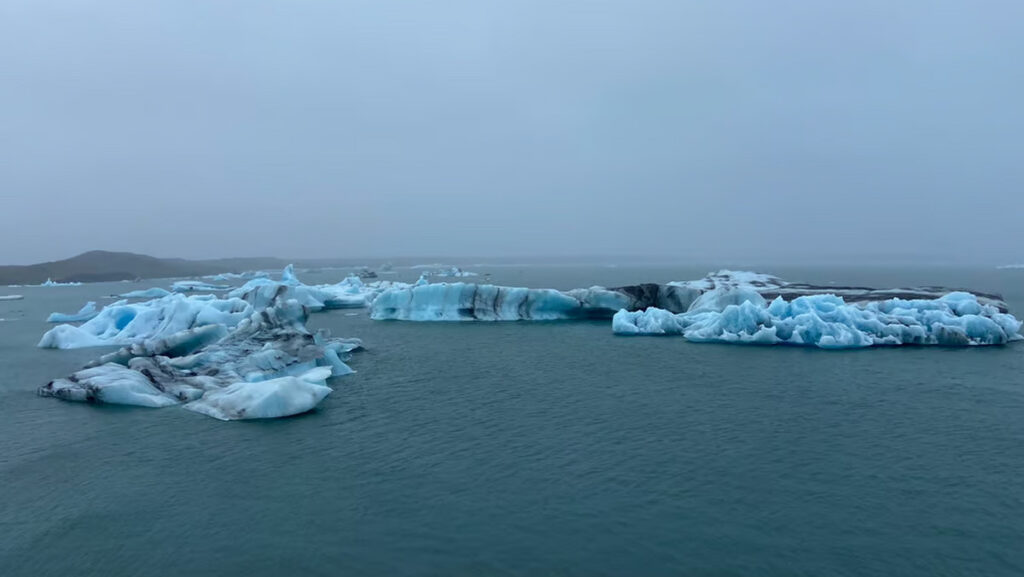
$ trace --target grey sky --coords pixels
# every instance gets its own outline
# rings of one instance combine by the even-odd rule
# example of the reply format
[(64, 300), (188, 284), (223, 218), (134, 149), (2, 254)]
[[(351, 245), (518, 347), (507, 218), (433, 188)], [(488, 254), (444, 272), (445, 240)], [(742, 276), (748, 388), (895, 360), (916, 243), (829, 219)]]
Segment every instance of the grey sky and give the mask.
[(4, 0), (0, 8), (0, 262), (19, 263), (58, 258), (97, 248), (184, 257), (267, 256), (511, 255), (644, 254), (689, 259), (799, 260), (884, 254), (947, 255), (956, 260), (1024, 261), (1024, 163), (1024, 3), (934, 0), (849, 2), (621, 0), (275, 2)]

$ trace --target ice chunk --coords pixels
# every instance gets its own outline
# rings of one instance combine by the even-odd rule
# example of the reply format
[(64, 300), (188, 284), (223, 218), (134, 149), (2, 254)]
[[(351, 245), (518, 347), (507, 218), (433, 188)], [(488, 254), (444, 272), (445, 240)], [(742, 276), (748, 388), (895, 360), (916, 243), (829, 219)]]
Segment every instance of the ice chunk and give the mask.
[(300, 377), (284, 377), (256, 383), (239, 382), (222, 389), (208, 391), (199, 399), (185, 405), (186, 409), (222, 420), (259, 419), (286, 417), (307, 412), (316, 407), (332, 390), (323, 382), (331, 374), (329, 369), (316, 369)]
[(116, 364), (105, 364), (99, 366), (82, 370), (67, 378), (54, 380), (40, 389), (39, 394), (43, 396), (51, 396), (70, 401), (131, 405), (147, 407), (162, 407), (179, 404), (180, 400), (158, 389), (144, 374)]
[(83, 283), (79, 282), (58, 282), (51, 280), (53, 279), (48, 278), (46, 282), (34, 286), (45, 287), (49, 287), (72, 286), (79, 286)]
[(907, 300), (897, 298), (852, 305), (837, 295), (819, 294), (798, 297), (787, 302), (781, 296), (768, 303), (756, 292), (752, 293), (745, 287), (723, 286), (704, 293), (687, 313), (674, 314), (653, 307), (643, 311), (619, 311), (613, 319), (613, 332), (624, 335), (649, 335), (678, 334), (691, 341), (761, 344), (785, 344), (835, 348), (854, 348), (895, 345), (931, 345), (954, 346), (999, 345), (1020, 339), (1021, 321), (989, 304), (982, 304), (975, 295), (961, 292), (950, 293), (939, 298)]
[(121, 298), (140, 299), (152, 299), (161, 298), (172, 294), (171, 292), (159, 287), (154, 287), (149, 289), (130, 291), (130, 292), (119, 295)]
[(122, 301), (107, 306), (94, 318), (79, 326), (59, 325), (44, 334), (38, 347), (67, 349), (109, 345), (127, 345), (165, 337), (177, 332), (205, 325), (221, 325), (232, 327), (252, 313), (252, 306), (239, 299), (218, 299), (205, 296), (191, 296), (173, 294), (163, 298), (132, 304)]
[(172, 291), (177, 292), (217, 292), (230, 290), (232, 287), (228, 285), (220, 285), (199, 281), (177, 281), (172, 284)]
[(24, 298), (23, 295), (20, 295), (15, 294), (11, 295), (0, 295), (0, 301), (9, 301), (20, 300)]
[(90, 320), (99, 314), (96, 305), (95, 301), (88, 301), (78, 312), (73, 314), (53, 313), (48, 317), (47, 322), (52, 323), (60, 323), (83, 322)]

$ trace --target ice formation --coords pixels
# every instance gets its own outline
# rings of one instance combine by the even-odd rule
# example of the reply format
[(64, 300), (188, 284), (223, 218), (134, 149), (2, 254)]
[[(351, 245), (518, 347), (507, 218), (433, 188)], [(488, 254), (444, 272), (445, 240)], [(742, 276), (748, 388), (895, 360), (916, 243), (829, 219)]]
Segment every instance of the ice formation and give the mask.
[(678, 334), (691, 341), (763, 344), (786, 344), (834, 348), (853, 348), (893, 345), (939, 345), (948, 346), (1001, 345), (1020, 338), (1021, 321), (989, 304), (982, 304), (975, 295), (962, 292), (949, 293), (939, 298), (907, 300), (895, 298), (856, 305), (847, 303), (842, 297), (826, 294), (801, 296), (787, 302), (780, 295), (769, 303), (760, 293), (748, 287), (720, 287), (705, 293), (685, 313), (677, 314), (655, 308), (639, 311), (619, 311), (613, 319), (613, 332), (625, 335), (663, 335)]
[(121, 298), (138, 299), (150, 299), (161, 298), (170, 295), (171, 292), (159, 287), (154, 287), (149, 289), (130, 291), (130, 292), (119, 295)]
[(79, 326), (67, 325), (58, 325), (44, 334), (38, 346), (42, 348), (68, 349), (112, 345), (125, 345), (145, 342), (151, 339), (158, 339), (177, 332), (205, 325), (221, 325), (232, 327), (252, 312), (252, 306), (239, 299), (218, 299), (212, 295), (192, 295), (172, 294), (165, 297), (144, 302), (130, 304), (125, 301), (119, 301), (107, 306), (95, 317)]
[(78, 312), (73, 314), (53, 313), (48, 317), (47, 322), (52, 323), (60, 323), (83, 322), (88, 321), (96, 317), (99, 313), (96, 306), (96, 302), (89, 300)]
[(24, 298), (23, 295), (12, 294), (14, 295), (0, 295), (0, 301), (10, 301), (21, 300)]
[(232, 330), (221, 324), (187, 329), (158, 339), (135, 344), (100, 358), (96, 363), (63, 379), (57, 379), (40, 388), (38, 394), (68, 400), (159, 407), (186, 403), (185, 408), (223, 420), (284, 417), (312, 410), (331, 390), (324, 383), (327, 378), (353, 372), (345, 363), (350, 352), (360, 347), (359, 340), (331, 338), (324, 330), (312, 335), (306, 328), (307, 310), (294, 300), (275, 299), (266, 309), (253, 312)]
[(177, 281), (172, 284), (172, 291), (177, 292), (217, 292), (230, 290), (232, 287), (228, 285), (220, 285), (208, 283), (201, 281), (193, 281)]

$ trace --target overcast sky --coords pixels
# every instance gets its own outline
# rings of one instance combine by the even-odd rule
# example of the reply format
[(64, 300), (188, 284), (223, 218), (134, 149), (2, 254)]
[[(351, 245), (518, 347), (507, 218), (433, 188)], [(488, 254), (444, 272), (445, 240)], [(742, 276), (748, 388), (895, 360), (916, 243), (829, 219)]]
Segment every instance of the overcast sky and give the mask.
[(1024, 260), (1024, 2), (915, 0), (838, 2), (645, 0), (283, 1), (4, 0), (0, 5), (0, 263), (20, 263), (61, 258), (94, 248), (193, 258), (260, 255), (290, 257), (407, 256), (647, 255), (686, 259), (794, 260), (910, 255), (991, 262)]

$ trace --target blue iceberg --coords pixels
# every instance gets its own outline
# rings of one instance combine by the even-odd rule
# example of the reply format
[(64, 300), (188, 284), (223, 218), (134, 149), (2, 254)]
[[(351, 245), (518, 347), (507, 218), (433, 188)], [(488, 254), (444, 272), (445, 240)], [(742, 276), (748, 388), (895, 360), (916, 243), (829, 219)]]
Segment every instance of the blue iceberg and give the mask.
[(52, 323), (61, 323), (84, 322), (95, 318), (99, 313), (96, 306), (96, 302), (89, 300), (78, 312), (73, 314), (53, 313), (47, 318), (47, 322)]
[(717, 287), (702, 295), (687, 312), (678, 314), (655, 308), (638, 311), (621, 310), (613, 317), (613, 332), (622, 335), (680, 335), (689, 341), (758, 344), (786, 344), (835, 349), (906, 345), (972, 346), (985, 345), (1001, 345), (1020, 339), (1021, 322), (993, 305), (980, 303), (977, 296), (963, 292), (952, 292), (938, 298), (909, 300), (895, 298), (858, 304), (847, 303), (842, 297), (830, 294), (803, 295), (787, 302), (780, 296), (769, 302), (756, 290), (750, 287)]

